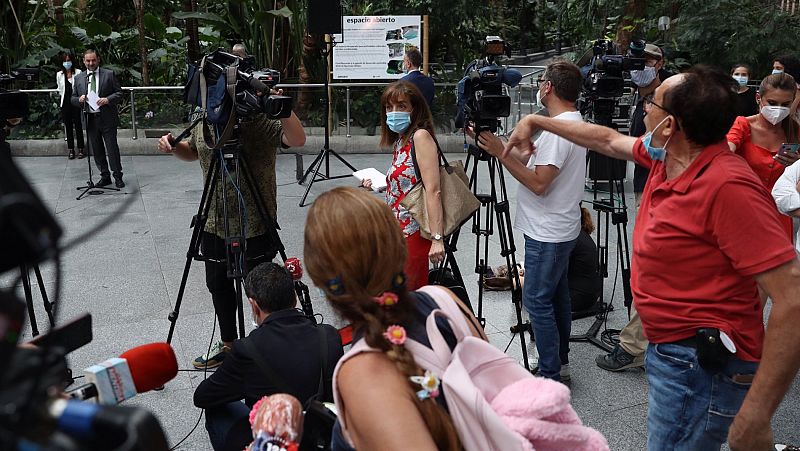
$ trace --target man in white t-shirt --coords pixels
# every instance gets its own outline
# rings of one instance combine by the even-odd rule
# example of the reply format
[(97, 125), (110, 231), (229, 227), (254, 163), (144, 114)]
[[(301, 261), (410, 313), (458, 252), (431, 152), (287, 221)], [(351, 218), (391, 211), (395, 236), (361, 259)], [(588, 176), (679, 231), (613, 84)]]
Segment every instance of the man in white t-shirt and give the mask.
[[(525, 235), (525, 282), (523, 290), (523, 303), (530, 316), (539, 357), (539, 372), (541, 376), (557, 380), (569, 379), (568, 363), (569, 339), (571, 329), (571, 304), (567, 277), (569, 257), (580, 231), (580, 203), (584, 190), (586, 149), (549, 132), (544, 132), (535, 143), (533, 153), (511, 152), (504, 158), (502, 141), (487, 131), (478, 136), (478, 145), (497, 158), (503, 165), (521, 184), (517, 196), (518, 202), (515, 225)], [(551, 117), (566, 120), (583, 121), (575, 106), (581, 90), (582, 76), (577, 66), (564, 60), (548, 66), (539, 82), (538, 104), (547, 108)]]

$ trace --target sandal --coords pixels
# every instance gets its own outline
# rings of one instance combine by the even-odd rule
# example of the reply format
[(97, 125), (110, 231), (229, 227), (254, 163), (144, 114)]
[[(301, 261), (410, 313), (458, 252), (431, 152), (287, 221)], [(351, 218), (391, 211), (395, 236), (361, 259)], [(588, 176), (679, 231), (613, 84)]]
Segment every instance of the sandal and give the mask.
[(77, 158), (80, 159), (86, 158), (85, 157), (85, 155), (83, 149), (79, 149)]
[(69, 160), (75, 159), (75, 153), (74, 149), (69, 149), (68, 159), (71, 159)]

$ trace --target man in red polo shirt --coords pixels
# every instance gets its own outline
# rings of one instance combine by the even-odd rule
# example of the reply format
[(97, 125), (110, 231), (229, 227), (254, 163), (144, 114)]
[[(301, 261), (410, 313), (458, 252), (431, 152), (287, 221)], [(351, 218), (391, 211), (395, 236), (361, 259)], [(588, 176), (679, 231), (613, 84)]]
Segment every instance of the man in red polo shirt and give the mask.
[[(645, 102), (647, 134), (640, 138), (627, 137), (609, 128), (586, 123), (561, 121), (540, 116), (527, 116), (517, 125), (504, 150), (534, 151), (529, 138), (539, 128), (615, 158), (631, 160), (651, 169), (634, 228), (632, 279), (634, 301), (650, 344), (645, 358), (649, 385), (648, 450), (676, 450), (718, 449), (728, 437), (732, 451), (768, 449), (773, 445), (770, 420), (800, 367), (800, 329), (795, 324), (800, 316), (800, 263), (779, 222), (773, 201), (744, 161), (729, 152), (724, 138), (734, 120), (736, 93), (732, 79), (721, 71), (700, 66), (668, 79)], [(774, 301), (765, 337), (757, 285), (764, 289)]]

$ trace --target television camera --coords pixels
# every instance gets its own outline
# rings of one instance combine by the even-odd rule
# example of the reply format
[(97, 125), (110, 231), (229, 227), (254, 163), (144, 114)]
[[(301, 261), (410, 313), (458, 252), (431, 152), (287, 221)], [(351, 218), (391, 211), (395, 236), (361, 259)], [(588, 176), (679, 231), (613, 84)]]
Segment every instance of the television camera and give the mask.
[[(243, 58), (219, 49), (202, 58), (198, 64), (189, 66), (188, 82), (185, 88), (185, 101), (190, 104), (207, 109), (207, 120), (213, 124), (224, 125), (227, 121), (233, 108), (238, 116), (246, 119), (261, 112), (271, 119), (288, 118), (292, 111), (292, 97), (280, 95), (265, 95), (280, 82), (280, 72), (273, 69), (255, 70), (255, 60), (253, 56)], [(201, 86), (206, 87), (207, 93), (201, 93)], [(208, 105), (202, 105), (205, 99)]]
[(466, 67), (463, 78), (457, 84), (458, 102), (458, 110), (455, 122), (456, 127), (464, 127), (465, 123), (473, 123), (476, 135), (485, 130), (496, 132), (500, 117), (508, 117), (511, 112), (511, 97), (503, 93), (503, 85), (514, 87), (518, 85), (522, 78), (521, 73), (515, 69), (505, 68), (495, 63), (496, 56), (504, 55), (507, 51), (504, 41), (498, 36), (487, 36), (484, 42), (485, 52), (485, 57), (472, 62)]
[[(581, 69), (584, 74), (584, 83), (581, 102), (581, 113), (589, 120), (600, 125), (611, 126), (614, 118), (626, 117), (627, 110), (624, 112), (620, 111), (619, 99), (625, 94), (625, 73), (636, 70), (643, 70), (645, 65), (645, 58), (619, 55), (616, 44), (609, 40), (602, 39), (593, 41), (591, 61)], [(634, 53), (640, 46), (643, 51), (644, 45), (642, 41), (635, 41), (630, 45)]]

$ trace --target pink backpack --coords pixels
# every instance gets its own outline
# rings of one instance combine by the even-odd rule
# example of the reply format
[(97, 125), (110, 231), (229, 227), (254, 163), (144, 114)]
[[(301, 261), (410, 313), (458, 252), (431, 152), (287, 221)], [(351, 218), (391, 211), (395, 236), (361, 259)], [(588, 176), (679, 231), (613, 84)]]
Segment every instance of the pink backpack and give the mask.
[[(418, 290), (433, 298), (440, 308), (431, 312), (426, 321), (426, 329), (431, 349), (409, 338), (405, 344), (421, 367), (439, 376), (450, 414), (465, 450), (470, 451), (554, 450), (559, 449), (598, 451), (609, 449), (604, 437), (595, 430), (583, 426), (569, 403), (569, 388), (557, 382), (533, 376), (510, 357), (489, 343), (472, 336), (463, 313), (446, 291), (436, 286), (427, 286)], [(436, 324), (436, 316), (447, 318), (458, 342), (452, 352)], [(361, 340), (338, 363), (334, 377), (342, 363), (357, 353), (374, 351)]]

